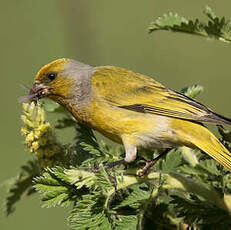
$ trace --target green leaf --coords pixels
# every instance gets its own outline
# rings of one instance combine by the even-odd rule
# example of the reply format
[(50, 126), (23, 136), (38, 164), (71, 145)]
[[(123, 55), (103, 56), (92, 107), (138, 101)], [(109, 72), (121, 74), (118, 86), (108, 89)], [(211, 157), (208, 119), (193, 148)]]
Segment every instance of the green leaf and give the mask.
[(64, 118), (57, 120), (57, 125), (56, 123), (55, 128), (60, 129), (61, 129), (69, 127), (74, 127), (76, 123), (76, 121), (74, 119), (65, 117), (66, 118)]
[(96, 180), (96, 176), (95, 173), (90, 172), (83, 170), (79, 170), (75, 168), (71, 168), (73, 169), (69, 169), (65, 170), (65, 173), (68, 178), (69, 183), (75, 185), (77, 189), (80, 189), (84, 187), (91, 189), (94, 185)]
[(181, 147), (180, 148), (180, 149), (182, 153), (184, 160), (189, 163), (192, 167), (194, 167), (199, 163), (197, 158), (196, 153), (199, 150), (192, 149), (185, 146)]
[(140, 205), (142, 201), (143, 201), (149, 198), (150, 196), (150, 191), (148, 191), (142, 188), (142, 185), (133, 185), (135, 186), (131, 186), (130, 189), (129, 195), (125, 198), (124, 198), (122, 202), (115, 207), (114, 209), (118, 209), (122, 207), (129, 206), (134, 207), (134, 205), (137, 206), (137, 202)]
[(79, 144), (82, 148), (83, 146), (83, 150), (91, 154), (96, 156), (96, 157), (98, 156), (102, 156), (102, 151), (101, 153), (100, 149), (96, 148), (90, 144), (87, 144), (86, 142), (82, 142)]
[(33, 177), (38, 175), (39, 173), (38, 165), (37, 161), (28, 161), (26, 165), (22, 166), (20, 174), (16, 177), (10, 185), (8, 195), (6, 199), (5, 204), (6, 214), (9, 215), (13, 213), (15, 209), (14, 206), (23, 196), (24, 195), (28, 196), (34, 193), (34, 190), (32, 186), (33, 184), (32, 179), (33, 181)]
[(219, 209), (215, 206), (209, 201), (204, 201), (199, 199), (197, 196), (191, 195), (189, 199), (182, 197), (176, 196), (172, 196), (173, 200), (170, 202), (175, 205), (174, 206), (177, 213), (178, 217), (183, 217), (184, 222), (189, 224), (200, 228), (201, 229), (209, 229), (214, 230), (219, 229), (223, 230), (227, 229), (228, 226), (230, 226), (231, 222), (230, 214), (226, 212), (223, 210)]
[(56, 112), (60, 107), (60, 105), (52, 100), (45, 98), (44, 98), (40, 100), (40, 102), (42, 106), (45, 110), (45, 111), (50, 112)]
[(42, 201), (42, 206), (45, 207), (65, 206), (69, 206), (70, 205), (72, 201), (74, 201), (77, 195), (80, 195), (75, 188), (75, 186), (70, 184), (69, 181), (69, 177), (65, 174), (64, 170), (65, 169), (61, 167), (57, 167), (53, 169), (47, 169), (45, 173), (41, 176), (34, 179), (35, 184), (34, 187), (41, 195)]
[(167, 30), (175, 32), (182, 32), (194, 35), (202, 36), (211, 38), (230, 43), (231, 41), (231, 24), (230, 20), (226, 20), (224, 17), (220, 18), (217, 17), (210, 7), (207, 6), (204, 11), (205, 15), (209, 18), (208, 23), (202, 22), (198, 19), (193, 20), (189, 20), (184, 17), (180, 16), (176, 13), (171, 12), (160, 17), (153, 21), (148, 28), (150, 34), (152, 31)]
[(79, 200), (78, 202), (72, 211), (70, 216), (68, 217), (68, 221), (71, 228), (72, 229), (77, 230), (90, 229), (88, 230), (101, 229), (109, 230), (113, 228), (112, 227), (108, 219), (104, 210), (104, 204), (105, 200), (100, 194), (96, 193), (95, 194), (91, 194), (85, 195), (82, 196), (82, 200)]
[(113, 190), (114, 192), (114, 188), (112, 183), (109, 178), (109, 176), (105, 170), (102, 164), (101, 164), (97, 173), (96, 174), (96, 178), (94, 186), (96, 190), (97, 189), (99, 188), (99, 189), (101, 193), (106, 194), (110, 191)]
[(87, 126), (83, 124), (79, 123), (78, 123), (76, 127), (76, 131), (77, 135), (76, 139), (80, 142), (78, 143), (85, 142), (94, 146), (94, 147), (98, 147), (99, 146), (97, 142), (97, 140), (92, 130), (93, 129), (91, 129)]
[(136, 215), (126, 215), (128, 216), (122, 215), (117, 215), (117, 218), (115, 222), (115, 230), (132, 230), (137, 229), (137, 227), (138, 219)]
[[(76, 131), (76, 135), (75, 140), (76, 141), (75, 145), (72, 146), (71, 150), (73, 153), (73, 165), (81, 165), (87, 167), (93, 167), (94, 163), (94, 161), (91, 165), (92, 157), (90, 153), (88, 152), (90, 151), (100, 151), (99, 148), (99, 144), (98, 146), (97, 140), (93, 132), (90, 128), (85, 125), (78, 123), (77, 122), (75, 127)], [(84, 163), (85, 161), (85, 165)]]
[(194, 98), (200, 94), (202, 91), (203, 93), (204, 88), (202, 86), (198, 85), (191, 85), (193, 86), (189, 86), (182, 89), (181, 92), (185, 95), (189, 97)]
[(216, 175), (220, 175), (220, 172), (217, 167), (217, 162), (215, 160), (211, 159), (209, 160), (204, 160), (200, 162), (201, 163), (196, 166), (196, 167), (203, 170), (208, 174), (212, 176)]
[(202, 183), (208, 188), (210, 188), (210, 186), (214, 187), (220, 185), (223, 175), (222, 171), (218, 169), (218, 164), (215, 160), (211, 159), (208, 159), (204, 160), (199, 161), (199, 163), (194, 166), (190, 165), (184, 165), (180, 167), (180, 171), (185, 174), (189, 175), (191, 178), (193, 175), (194, 179), (195, 179), (201, 183)]
[(222, 139), (230, 143), (231, 143), (231, 131), (227, 129), (221, 125), (217, 125), (218, 129), (219, 132), (222, 137)]
[(115, 147), (105, 143), (102, 139), (100, 143), (99, 144), (92, 130), (88, 127), (82, 124), (78, 124), (76, 128), (77, 133), (75, 149), (74, 150), (76, 154), (75, 155), (77, 164), (80, 165), (85, 168), (91, 168), (95, 167), (95, 163), (97, 165), (100, 163), (109, 163), (120, 159), (119, 155), (123, 154), (122, 153), (122, 148), (120, 146), (116, 148)]
[(209, 6), (206, 6), (204, 12), (210, 19), (215, 20), (217, 17), (213, 11)]
[(165, 160), (162, 161), (162, 170), (166, 172), (168, 172), (175, 171), (182, 163), (182, 158), (181, 151), (177, 150), (173, 150), (169, 152), (166, 156)]
[(166, 29), (170, 29), (174, 27), (175, 26), (179, 26), (183, 23), (187, 24), (188, 22), (189, 21), (185, 18), (181, 16), (180, 16), (176, 13), (169, 12), (168, 14), (164, 14), (162, 17), (158, 17), (154, 22), (152, 22), (148, 29), (149, 29), (149, 32), (156, 31), (154, 30)]

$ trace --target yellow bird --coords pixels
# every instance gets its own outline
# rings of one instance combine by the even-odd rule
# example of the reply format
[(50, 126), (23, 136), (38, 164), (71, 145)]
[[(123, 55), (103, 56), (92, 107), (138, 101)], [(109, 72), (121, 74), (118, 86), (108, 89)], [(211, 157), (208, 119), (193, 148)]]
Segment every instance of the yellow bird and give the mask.
[[(215, 113), (205, 106), (198, 102), (188, 97), (167, 88), (151, 78), (120, 67), (108, 66), (93, 67), (89, 65), (70, 59), (63, 58), (54, 61), (41, 68), (35, 77), (35, 81), (28, 97), (29, 101), (36, 101), (43, 97), (47, 97), (64, 106), (77, 120), (98, 131), (110, 139), (124, 145), (126, 154), (125, 159), (114, 164), (115, 165), (124, 162), (131, 162), (135, 160), (137, 155), (137, 149), (142, 148), (169, 149), (181, 146), (187, 146), (191, 148), (199, 148), (216, 160), (222, 165), (231, 170), (231, 154), (209, 130), (200, 123), (207, 122), (218, 124), (226, 124), (231, 125), (231, 120)], [(146, 165), (140, 175), (144, 175), (147, 171), (149, 167), (153, 165), (157, 159), (155, 159)]]

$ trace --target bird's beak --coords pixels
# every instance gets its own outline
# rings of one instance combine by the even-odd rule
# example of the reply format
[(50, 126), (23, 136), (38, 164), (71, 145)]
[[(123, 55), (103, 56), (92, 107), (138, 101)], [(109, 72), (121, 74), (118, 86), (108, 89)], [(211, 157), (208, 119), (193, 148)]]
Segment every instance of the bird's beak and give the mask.
[(48, 96), (50, 94), (49, 89), (48, 87), (41, 83), (37, 82), (36, 81), (33, 85), (33, 86), (30, 90), (28, 95), (23, 96), (19, 98), (19, 102), (35, 102), (33, 103), (37, 104), (37, 101), (42, 98)]
[(30, 101), (34, 101), (35, 103), (40, 99), (47, 96), (49, 93), (48, 86), (47, 88), (44, 84), (37, 82), (36, 81), (33, 85), (33, 87), (31, 88), (28, 96), (31, 98)]

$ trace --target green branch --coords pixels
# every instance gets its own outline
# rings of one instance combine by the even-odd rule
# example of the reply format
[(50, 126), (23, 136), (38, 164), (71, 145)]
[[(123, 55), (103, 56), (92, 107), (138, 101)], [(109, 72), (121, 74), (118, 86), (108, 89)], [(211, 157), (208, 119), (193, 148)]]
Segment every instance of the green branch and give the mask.
[(204, 13), (208, 18), (208, 22), (202, 22), (198, 19), (193, 20), (189, 20), (181, 16), (176, 13), (171, 12), (155, 19), (149, 26), (148, 28), (149, 34), (155, 31), (164, 30), (175, 32), (180, 32), (195, 35), (214, 39), (229, 43), (231, 42), (231, 24), (230, 20), (226, 20), (225, 17), (219, 18), (215, 14), (210, 7), (206, 6), (204, 12)]
[[(145, 176), (141, 177), (137, 176), (138, 171), (134, 170), (128, 170), (124, 171), (120, 171), (121, 176), (116, 176), (117, 185), (116, 190), (124, 189), (132, 185), (137, 184), (146, 183), (148, 179), (149, 181), (158, 180), (161, 176), (165, 183), (162, 185), (162, 189), (176, 189), (184, 192), (191, 193), (195, 194), (201, 197), (214, 203), (218, 207), (222, 209), (227, 211), (231, 210), (231, 205), (229, 202), (230, 197), (225, 199), (221, 196), (217, 190), (212, 187), (208, 188), (178, 173), (151, 172)], [(93, 181), (96, 176), (94, 173), (76, 169), (66, 170), (65, 172), (68, 176), (70, 182), (73, 183), (78, 189), (84, 185), (90, 186), (91, 181)], [(113, 186), (108, 192), (109, 196), (113, 195), (116, 191)]]

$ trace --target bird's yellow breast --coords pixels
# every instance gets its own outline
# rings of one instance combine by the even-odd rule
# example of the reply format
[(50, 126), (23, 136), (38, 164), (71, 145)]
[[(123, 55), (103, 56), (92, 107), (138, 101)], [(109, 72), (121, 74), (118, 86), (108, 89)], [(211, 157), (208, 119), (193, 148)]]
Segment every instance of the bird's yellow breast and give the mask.
[(100, 99), (94, 98), (89, 105), (84, 108), (78, 109), (76, 106), (72, 113), (75, 118), (101, 133), (105, 136), (114, 141), (120, 143), (123, 135), (128, 135), (133, 137), (134, 142), (133, 144), (144, 146), (146, 141), (152, 143), (151, 139), (153, 140), (158, 139), (159, 136), (169, 139), (172, 135), (169, 131), (169, 120), (167, 117), (159, 116), (148, 114), (139, 113), (114, 106)]

